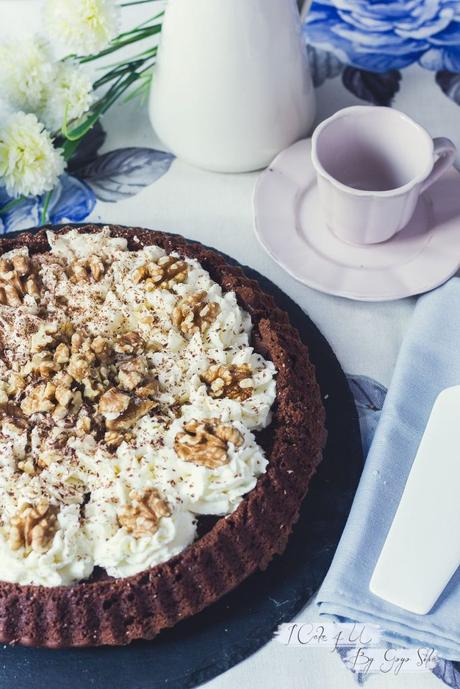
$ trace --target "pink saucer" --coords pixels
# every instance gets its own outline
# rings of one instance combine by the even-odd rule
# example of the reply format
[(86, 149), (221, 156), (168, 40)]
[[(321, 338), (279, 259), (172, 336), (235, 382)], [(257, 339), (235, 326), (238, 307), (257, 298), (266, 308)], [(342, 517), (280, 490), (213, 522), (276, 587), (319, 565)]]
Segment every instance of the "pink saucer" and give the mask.
[(259, 176), (254, 195), (255, 232), (260, 242), (272, 258), (292, 276), (304, 284), (325, 293), (365, 301), (380, 301), (397, 299), (425, 292), (440, 285), (456, 273), (460, 265), (460, 173), (453, 168), (422, 195), (410, 223), (397, 235), (384, 243), (364, 246), (348, 244), (337, 238), (325, 224), (319, 204), (315, 173), (310, 158), (310, 139), (295, 144), (277, 156), (272, 165)]

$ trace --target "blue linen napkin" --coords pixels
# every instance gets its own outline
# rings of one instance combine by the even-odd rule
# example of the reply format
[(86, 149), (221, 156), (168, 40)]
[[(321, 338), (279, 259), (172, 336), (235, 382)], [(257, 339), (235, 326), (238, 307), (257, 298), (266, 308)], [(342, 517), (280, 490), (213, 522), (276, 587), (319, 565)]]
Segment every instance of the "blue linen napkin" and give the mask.
[[(369, 582), (392, 521), (436, 397), (445, 387), (460, 384), (460, 279), (454, 278), (443, 286), (419, 299), (400, 352), (394, 374), (348, 521), (332, 564), (318, 595), (320, 613), (342, 619), (378, 624), (384, 631), (384, 638), (399, 646), (431, 647), (437, 649), (442, 657), (452, 660), (460, 660), (460, 569), (454, 576), (430, 613), (424, 616), (411, 613), (384, 601), (369, 591)], [(445, 524), (453, 539), (460, 539), (460, 524)]]

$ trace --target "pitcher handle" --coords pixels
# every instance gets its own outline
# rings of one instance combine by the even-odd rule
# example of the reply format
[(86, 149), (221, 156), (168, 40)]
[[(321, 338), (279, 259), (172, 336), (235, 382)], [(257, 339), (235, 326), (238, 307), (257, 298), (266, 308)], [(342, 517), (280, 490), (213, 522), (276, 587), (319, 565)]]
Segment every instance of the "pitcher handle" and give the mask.
[(421, 186), (421, 194), (429, 187), (452, 165), (455, 159), (457, 152), (455, 144), (449, 139), (445, 137), (438, 137), (433, 139), (434, 148), (433, 152), (436, 159), (432, 170)]

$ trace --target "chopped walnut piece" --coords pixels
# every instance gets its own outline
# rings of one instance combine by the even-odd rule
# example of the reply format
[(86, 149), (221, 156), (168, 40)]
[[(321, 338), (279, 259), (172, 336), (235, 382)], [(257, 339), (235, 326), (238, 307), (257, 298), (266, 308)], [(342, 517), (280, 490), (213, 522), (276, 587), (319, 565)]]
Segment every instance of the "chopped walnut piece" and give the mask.
[(176, 257), (170, 256), (163, 256), (155, 262), (151, 262), (137, 268), (133, 273), (133, 282), (137, 284), (144, 281), (147, 288), (152, 290), (158, 288), (171, 289), (175, 283), (182, 283), (186, 281), (188, 274), (188, 266), (186, 262)]
[(107, 445), (111, 449), (116, 449), (123, 442), (124, 438), (123, 434), (116, 431), (107, 431), (104, 436), (104, 440)]
[(192, 295), (181, 299), (173, 311), (173, 323), (180, 331), (185, 336), (190, 337), (196, 332), (204, 333), (216, 318), (220, 311), (220, 306), (214, 302), (206, 302), (206, 292), (200, 291)]
[(87, 263), (92, 276), (96, 282), (100, 280), (104, 274), (105, 270), (104, 262), (100, 257), (95, 255), (90, 255), (87, 260)]
[(106, 426), (108, 430), (121, 431), (126, 431), (133, 427), (137, 422), (141, 418), (152, 410), (156, 405), (154, 401), (150, 400), (141, 400), (131, 399), (128, 408), (122, 413), (114, 419), (108, 419), (106, 422)]
[(67, 408), (65, 406), (58, 404), (54, 409), (52, 413), (52, 416), (55, 421), (60, 421), (64, 419), (67, 416), (68, 412)]
[(3, 405), (8, 403), (9, 396), (7, 384), (3, 381), (0, 381), (0, 405)]
[(17, 550), (22, 547), (33, 550), (40, 553), (46, 552), (49, 548), (52, 542), (57, 526), (57, 508), (49, 504), (48, 500), (41, 498), (34, 506), (26, 502), (21, 508), (16, 515), (11, 518), (11, 526), (8, 543), (13, 550)]
[(28, 376), (31, 374), (42, 377), (50, 377), (52, 373), (57, 371), (59, 367), (48, 352), (42, 351), (33, 354), (32, 358), (28, 361), (22, 369), (21, 372), (24, 376)]
[(248, 363), (237, 365), (212, 365), (206, 372), (201, 375), (201, 379), (207, 384), (210, 396), (214, 398), (221, 398), (225, 397), (230, 399), (244, 401), (251, 397), (253, 392), (252, 369)]
[(67, 344), (63, 343), (59, 343), (55, 350), (53, 358), (56, 363), (60, 364), (64, 364), (68, 362), (70, 358), (70, 352), (69, 348)]
[(134, 372), (144, 374), (146, 374), (148, 367), (147, 361), (145, 357), (141, 355), (123, 359), (119, 365), (119, 370), (126, 372)]
[(28, 419), (17, 405), (11, 402), (8, 402), (0, 405), (0, 421), (3, 431), (5, 424), (10, 425), (16, 429), (19, 432), (26, 430), (29, 425)]
[(85, 435), (89, 433), (91, 429), (91, 419), (87, 416), (82, 416), (77, 420), (76, 427), (77, 436), (81, 436)]
[(33, 267), (32, 262), (28, 256), (24, 254), (17, 254), (10, 259), (0, 258), (0, 303), (12, 306), (17, 306), (21, 305), (26, 294), (37, 298), (40, 294), (38, 277), (35, 273)]
[(28, 416), (29, 416), (35, 413), (44, 413), (53, 411), (55, 404), (53, 397), (56, 389), (54, 385), (50, 383), (42, 383), (32, 388), (32, 389), (22, 401), (20, 406), (22, 411)]
[(109, 344), (106, 338), (100, 336), (96, 336), (92, 341), (90, 346), (93, 352), (99, 356), (108, 353), (109, 348)]
[(158, 530), (161, 518), (171, 516), (171, 508), (167, 502), (156, 489), (151, 489), (142, 495), (132, 491), (129, 496), (131, 504), (125, 506), (118, 514), (118, 520), (121, 527), (123, 527), (136, 538), (153, 534)]
[(134, 390), (144, 379), (147, 369), (147, 362), (145, 358), (140, 356), (128, 359), (120, 364), (118, 374), (118, 379), (120, 384), (123, 389), (130, 391)]
[[(62, 382), (58, 383), (58, 378), (35, 385), (22, 400), (20, 405), (23, 412), (28, 416), (37, 413), (44, 413), (51, 412), (54, 420), (59, 421), (65, 418), (69, 412), (76, 413), (82, 405), (82, 399), (80, 390), (72, 391), (69, 386)], [(63, 376), (60, 380), (64, 380)]]
[(138, 267), (134, 270), (132, 275), (134, 284), (138, 284), (148, 278), (150, 274), (149, 271), (148, 266), (149, 265), (145, 264), (143, 265)]
[(21, 392), (26, 387), (26, 383), (25, 378), (21, 375), (12, 371), (9, 376), (8, 381), (7, 392), (8, 396), (14, 396)]
[(127, 409), (131, 399), (129, 395), (123, 393), (115, 388), (110, 388), (100, 398), (98, 407), (98, 411), (103, 414), (120, 414)]
[(83, 404), (83, 399), (82, 394), (80, 390), (77, 390), (73, 392), (72, 402), (71, 403), (70, 410), (71, 414), (76, 414), (81, 408)]
[(88, 376), (92, 362), (86, 353), (79, 354), (75, 352), (71, 354), (67, 370), (70, 375), (78, 382), (81, 383), (84, 378)]
[(154, 397), (158, 394), (159, 390), (159, 382), (155, 379), (151, 379), (144, 384), (140, 386), (136, 389), (136, 394), (139, 398), (143, 398)]
[(143, 380), (144, 376), (140, 373), (135, 371), (128, 371), (120, 370), (118, 377), (119, 383), (122, 389), (132, 392), (140, 385)]
[(180, 458), (213, 469), (228, 463), (228, 443), (232, 443), (237, 447), (243, 445), (243, 437), (239, 431), (230, 425), (222, 423), (219, 419), (206, 419), (201, 421), (192, 420), (184, 425), (184, 432), (177, 433), (174, 443), (174, 447)]
[(91, 255), (89, 257), (75, 261), (70, 267), (68, 273), (70, 279), (72, 283), (89, 282), (92, 278), (95, 282), (99, 282), (105, 273), (105, 266), (103, 261), (99, 256)]
[(51, 355), (46, 354), (41, 360), (38, 364), (37, 369), (41, 377), (46, 378), (50, 378), (53, 373), (57, 372), (58, 368), (52, 358)]
[(100, 397), (104, 390), (104, 386), (100, 383), (94, 380), (89, 377), (85, 377), (82, 381), (83, 387), (84, 385), (83, 392), (84, 397), (91, 401), (93, 401)]
[(35, 466), (33, 461), (31, 458), (27, 458), (29, 459), (19, 461), (17, 466), (19, 471), (21, 471), (26, 474), (33, 476), (36, 472)]
[(63, 371), (59, 371), (53, 378), (53, 383), (57, 386), (62, 386), (66, 388), (70, 388), (72, 384), (73, 380), (72, 376), (70, 376), (67, 372)]
[(143, 351), (144, 347), (144, 342), (140, 334), (134, 331), (130, 331), (125, 333), (117, 338), (114, 344), (114, 349), (116, 353), (125, 354), (130, 354), (139, 353)]
[(71, 351), (75, 353), (80, 351), (83, 345), (83, 338), (81, 334), (79, 333), (73, 333), (71, 337)]
[(72, 402), (73, 394), (69, 387), (67, 387), (61, 384), (56, 387), (55, 393), (55, 397), (58, 403), (64, 407), (67, 407)]
[(45, 350), (49, 350), (55, 341), (56, 336), (58, 332), (58, 324), (46, 322), (40, 325), (39, 329), (32, 336), (30, 342), (30, 349), (31, 353), (40, 352)]
[(62, 458), (62, 454), (55, 450), (51, 449), (47, 449), (42, 451), (39, 456), (37, 462), (37, 466), (42, 469), (48, 468), (52, 464), (55, 462), (59, 462)]
[(123, 389), (128, 391), (132, 391), (142, 382), (143, 378), (143, 374), (135, 371), (128, 371), (120, 370), (119, 373), (118, 378), (120, 385)]

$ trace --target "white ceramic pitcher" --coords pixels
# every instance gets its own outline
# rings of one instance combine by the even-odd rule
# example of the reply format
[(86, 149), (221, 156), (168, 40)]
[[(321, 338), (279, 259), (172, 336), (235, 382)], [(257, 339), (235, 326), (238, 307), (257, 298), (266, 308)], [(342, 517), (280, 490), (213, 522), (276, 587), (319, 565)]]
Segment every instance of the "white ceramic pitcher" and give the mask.
[(202, 168), (223, 172), (241, 172), (259, 169), (268, 165), (275, 155), (295, 141), (306, 136), (311, 128), (315, 112), (315, 98), (303, 40), (296, 0), (169, 0), (165, 15), (158, 59), (151, 92), (150, 111), (152, 124), (163, 143), (179, 157)]

